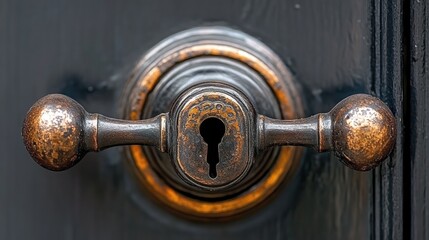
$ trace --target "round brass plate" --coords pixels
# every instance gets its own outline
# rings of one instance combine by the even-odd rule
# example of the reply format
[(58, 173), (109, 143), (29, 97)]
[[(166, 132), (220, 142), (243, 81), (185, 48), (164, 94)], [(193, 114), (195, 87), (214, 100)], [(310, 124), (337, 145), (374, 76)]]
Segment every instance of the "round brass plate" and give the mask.
[[(302, 117), (302, 110), (301, 101), (294, 84), (291, 73), (284, 65), (280, 58), (276, 55), (264, 44), (252, 37), (239, 31), (224, 27), (202, 27), (183, 31), (166, 39), (150, 50), (136, 67), (132, 76), (126, 86), (124, 92), (124, 118), (134, 120), (141, 120), (149, 96), (163, 77), (176, 66), (188, 60), (203, 57), (215, 57), (226, 58), (244, 64), (259, 74), (269, 87), (277, 100), (281, 115), (285, 119), (293, 119)], [(191, 196), (180, 191), (166, 181), (152, 165), (148, 158), (150, 153), (140, 146), (135, 145), (126, 147), (126, 152), (135, 173), (144, 190), (169, 209), (193, 218), (197, 217), (208, 218), (220, 218), (242, 214), (266, 201), (275, 191), (293, 172), (294, 167), (298, 164), (302, 149), (293, 147), (282, 147), (275, 158), (274, 162), (268, 172), (257, 182), (251, 187), (235, 195), (214, 201), (206, 201), (205, 199)]]

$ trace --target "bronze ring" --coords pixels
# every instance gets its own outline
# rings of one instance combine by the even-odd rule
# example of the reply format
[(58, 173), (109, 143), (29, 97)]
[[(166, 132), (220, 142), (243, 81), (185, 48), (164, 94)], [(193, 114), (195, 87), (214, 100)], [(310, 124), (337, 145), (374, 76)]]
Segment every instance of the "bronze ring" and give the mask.
[[(224, 38), (238, 40), (246, 38), (246, 42), (241, 45), (217, 39), (195, 42), (191, 45), (184, 43), (168, 51), (151, 64), (147, 66), (148, 59), (153, 58), (161, 48), (168, 48), (172, 41), (165, 41), (148, 53), (137, 66), (135, 71), (125, 91), (125, 118), (132, 120), (140, 120), (148, 95), (155, 87), (163, 75), (180, 63), (195, 58), (209, 56), (227, 58), (243, 63), (258, 73), (269, 86), (277, 99), (283, 119), (293, 119), (303, 117), (301, 101), (294, 86), (291, 74), (279, 58), (266, 46), (257, 40), (243, 33), (227, 28), (219, 27), (208, 27), (188, 30), (171, 37), (176, 40), (181, 40), (185, 42), (195, 36), (214, 34), (221, 34), (226, 31), (232, 33)], [(294, 147), (281, 147), (275, 162), (266, 176), (253, 187), (238, 195), (221, 201), (209, 202), (187, 196), (167, 184), (150, 165), (146, 154), (140, 145), (126, 147), (127, 155), (133, 165), (139, 180), (147, 191), (157, 199), (176, 212), (195, 217), (216, 218), (230, 216), (243, 213), (266, 200), (294, 171), (301, 154), (301, 149)]]

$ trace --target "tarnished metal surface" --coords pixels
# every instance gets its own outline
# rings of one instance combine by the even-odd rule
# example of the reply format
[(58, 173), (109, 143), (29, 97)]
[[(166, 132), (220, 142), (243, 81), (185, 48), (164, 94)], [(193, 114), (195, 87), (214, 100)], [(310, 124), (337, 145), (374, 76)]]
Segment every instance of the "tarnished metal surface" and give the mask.
[[(254, 148), (253, 147), (253, 124), (254, 113), (252, 107), (245, 97), (226, 85), (212, 84), (191, 89), (180, 98), (177, 104), (177, 113), (174, 113), (172, 123), (174, 135), (172, 142), (174, 144), (173, 149), (173, 160), (182, 176), (193, 184), (211, 191), (229, 186), (236, 183), (246, 175), (252, 165)], [(208, 118), (215, 118), (221, 120), (225, 127), (225, 132), (218, 146), (219, 162), (215, 165), (217, 176), (209, 175), (211, 165), (207, 164), (208, 146), (201, 133), (200, 126)]]
[(370, 170), (379, 165), (381, 161), (385, 159), (391, 151), (394, 145), (396, 138), (396, 128), (394, 116), (390, 110), (381, 100), (366, 94), (357, 94), (348, 97), (339, 103), (328, 113), (319, 114), (308, 118), (288, 121), (283, 120), (271, 119), (264, 116), (258, 116), (258, 142), (260, 150), (275, 145), (294, 145), (313, 146), (316, 150), (323, 151), (334, 151), (341, 161), (351, 168), (362, 171)]
[(37, 163), (46, 168), (52, 170), (62, 170), (70, 167), (77, 163), (86, 152), (84, 141), (84, 124), (86, 114), (82, 107), (77, 103), (69, 98), (56, 94), (46, 96), (35, 103), (28, 112), (23, 125), (22, 134), (26, 148), (30, 154)]
[(331, 148), (326, 147), (327, 150), (333, 150), (340, 159), (347, 165), (355, 169), (364, 171), (369, 170), (379, 165), (381, 161), (385, 159), (391, 151), (396, 140), (396, 128), (395, 119), (391, 111), (383, 102), (376, 98), (368, 95), (359, 94), (348, 97), (336, 105), (329, 114), (332, 119), (332, 144)]
[[(348, 97), (335, 106), (329, 113), (316, 115), (306, 119), (290, 120), (278, 120), (259, 115), (257, 123), (253, 128), (253, 110), (245, 98), (227, 86), (208, 85), (188, 91), (173, 109), (173, 146), (168, 146), (167, 113), (151, 119), (136, 121), (117, 120), (94, 114), (89, 114), (75, 101), (65, 96), (57, 94), (49, 95), (41, 99), (30, 109), (24, 122), (22, 133), (25, 145), (33, 158), (41, 165), (52, 170), (62, 170), (73, 166), (89, 151), (94, 151), (113, 146), (129, 144), (137, 144), (157, 146), (162, 150), (173, 147), (173, 158), (177, 168), (187, 180), (201, 186), (208, 186), (210, 190), (235, 182), (247, 172), (253, 162), (253, 142), (257, 142), (259, 150), (275, 145), (295, 145), (312, 146), (321, 151), (334, 151), (346, 165), (358, 170), (369, 170), (378, 165), (392, 150), (395, 140), (396, 128), (393, 115), (389, 109), (382, 101), (369, 95), (359, 94)], [(200, 132), (202, 122), (212, 116), (224, 122), (226, 130), (219, 147), (219, 155), (222, 160), (219, 164), (219, 173), (217, 177), (209, 176), (209, 167), (206, 161), (207, 155), (207, 146)]]
[[(210, 57), (222, 59), (228, 59), (240, 63), (261, 77), (270, 90), (267, 96), (273, 93), (279, 105), (270, 107), (280, 109), (280, 118), (287, 119), (294, 119), (302, 117), (303, 111), (300, 95), (296, 89), (290, 72), (275, 53), (258, 40), (244, 33), (224, 27), (202, 27), (181, 32), (166, 39), (149, 51), (136, 67), (132, 76), (125, 87), (123, 100), (124, 118), (132, 120), (137, 120), (141, 119), (146, 110), (159, 102), (154, 102), (149, 105), (151, 95), (157, 88), (164, 77), (182, 64), (195, 59)], [(300, 163), (302, 148), (283, 147), (274, 152), (274, 161), (265, 168), (260, 168), (261, 173), (257, 175), (249, 173), (250, 180), (245, 178), (240, 183), (248, 181), (253, 185), (248, 185), (231, 195), (213, 199), (209, 196), (216, 196), (216, 192), (207, 193), (203, 196), (195, 194), (194, 189), (190, 189), (183, 185), (174, 185), (175, 179), (171, 182), (166, 175), (176, 173), (173, 171), (167, 171), (157, 168), (156, 163), (165, 163), (164, 159), (149, 159), (159, 155), (149, 149), (136, 145), (128, 146), (126, 153), (131, 163), (131, 167), (145, 190), (164, 206), (176, 213), (187, 216), (207, 218), (221, 218), (235, 216), (245, 213), (267, 201), (276, 189), (293, 175), (294, 171)], [(235, 79), (238, 83), (241, 79)]]
[[(281, 118), (280, 110), (278, 106), (277, 101), (272, 91), (260, 75), (244, 64), (231, 59), (215, 57), (202, 57), (188, 60), (182, 64), (176, 65), (161, 78), (154, 90), (150, 92), (150, 96), (145, 104), (144, 111), (141, 116), (142, 119), (158, 115), (159, 113), (171, 111), (171, 107), (176, 103), (183, 93), (200, 85), (225, 85), (239, 93), (249, 100), (249, 104), (259, 113), (274, 118)], [(191, 194), (197, 198), (203, 198), (218, 199), (228, 197), (241, 192), (257, 183), (260, 179), (271, 167), (276, 160), (279, 149), (279, 147), (269, 149), (254, 156), (252, 167), (239, 184), (232, 184), (226, 189), (213, 191), (212, 189), (206, 191), (194, 184), (184, 183), (173, 164), (164, 164), (172, 160), (169, 156), (149, 147), (142, 147), (148, 157), (149, 164), (154, 168), (167, 184), (179, 191)], [(214, 144), (208, 144), (208, 153), (207, 158), (220, 160), (213, 155), (223, 148), (213, 149)], [(199, 130), (204, 127), (209, 122), (204, 121)], [(211, 165), (211, 170), (217, 170), (218, 162), (217, 166)], [(218, 134), (218, 131), (211, 133), (207, 133), (211, 136)], [(213, 136), (208, 138), (209, 142), (213, 140)], [(173, 127), (177, 124), (170, 124)], [(177, 131), (170, 131), (173, 133)]]
[(156, 117), (149, 119), (137, 121), (128, 121), (108, 118), (98, 114), (91, 114), (86, 112), (82, 106), (69, 97), (59, 94), (52, 94), (42, 98), (33, 105), (27, 114), (23, 124), (22, 133), (24, 143), (28, 151), (34, 160), (42, 166), (48, 169), (57, 171), (64, 170), (71, 167), (80, 161), (88, 151), (98, 151), (109, 147), (127, 144), (141, 144), (153, 146), (157, 146), (160, 150), (166, 150), (167, 139), (166, 116), (162, 114)]

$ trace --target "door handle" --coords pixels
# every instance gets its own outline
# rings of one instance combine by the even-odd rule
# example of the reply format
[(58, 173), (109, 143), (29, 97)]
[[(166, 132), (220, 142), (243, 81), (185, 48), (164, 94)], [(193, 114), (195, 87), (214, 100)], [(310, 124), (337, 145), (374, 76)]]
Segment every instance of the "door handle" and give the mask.
[(311, 146), (320, 152), (329, 151), (333, 151), (338, 158), (346, 165), (356, 170), (364, 171), (372, 169), (381, 163), (391, 152), (395, 142), (396, 136), (396, 130), (395, 119), (391, 111), (380, 99), (364, 94), (358, 94), (347, 97), (337, 104), (330, 112), (318, 114), (308, 118), (295, 120), (281, 120), (268, 118), (264, 116), (259, 116), (258, 120), (259, 140), (259, 148), (275, 145), (294, 145)]
[[(25, 146), (35, 161), (45, 168), (52, 170), (63, 170), (71, 167), (81, 160), (88, 151), (99, 151), (113, 146), (135, 144), (154, 146), (164, 153), (173, 146), (168, 146), (171, 131), (168, 126), (175, 123), (169, 123), (169, 114), (165, 113), (146, 120), (134, 121), (109, 118), (99, 114), (87, 113), (82, 106), (67, 96), (56, 94), (46, 96), (35, 103), (28, 112), (23, 125), (22, 134)], [(251, 134), (257, 150), (263, 150), (274, 145), (310, 146), (321, 152), (326, 151), (332, 151), (348, 166), (354, 169), (363, 171), (372, 169), (388, 156), (394, 146), (396, 129), (394, 116), (387, 106), (380, 100), (369, 95), (357, 94), (348, 97), (339, 103), (328, 113), (322, 113), (304, 119), (288, 120), (273, 119), (262, 115), (257, 115), (257, 120), (252, 129), (256, 134)]]
[(24, 143), (29, 153), (36, 162), (45, 168), (56, 171), (64, 170), (73, 166), (81, 160), (88, 151), (99, 151), (114, 146), (129, 144), (138, 144), (158, 147), (161, 151), (165, 151), (166, 140), (161, 137), (166, 130), (166, 126), (165, 122), (166, 116), (163, 114), (150, 119), (137, 121), (129, 121), (109, 118), (99, 114), (90, 114), (78, 103), (72, 99), (64, 95), (58, 94), (51, 94), (42, 98), (31, 107), (24, 121), (22, 132)]
[(37, 101), (29, 111), (24, 121), (22, 133), (25, 146), (35, 161), (46, 168), (59, 171), (72, 167), (90, 151), (99, 151), (109, 147), (124, 145), (125, 155), (139, 184), (168, 209), (192, 218), (224, 218), (241, 214), (261, 205), (299, 169), (299, 163), (302, 159), (302, 147), (276, 147), (279, 146), (301, 146), (314, 147), (318, 152), (332, 151), (348, 166), (354, 169), (365, 171), (375, 167), (390, 154), (395, 143), (396, 129), (394, 115), (380, 99), (364, 94), (352, 95), (339, 103), (329, 112), (303, 118), (303, 103), (292, 74), (275, 53), (260, 41), (242, 32), (228, 28), (212, 26), (190, 29), (173, 35), (162, 41), (148, 52), (137, 65), (123, 91), (123, 119), (113, 119), (98, 114), (88, 113), (75, 101), (63, 95), (49, 95)]

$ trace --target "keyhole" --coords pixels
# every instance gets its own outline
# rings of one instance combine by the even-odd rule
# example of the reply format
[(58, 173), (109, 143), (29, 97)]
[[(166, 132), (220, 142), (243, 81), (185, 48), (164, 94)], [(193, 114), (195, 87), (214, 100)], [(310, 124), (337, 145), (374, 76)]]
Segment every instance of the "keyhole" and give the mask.
[(208, 148), (207, 155), (207, 161), (209, 165), (209, 176), (212, 178), (216, 178), (217, 174), (216, 166), (219, 162), (219, 153), (218, 146), (222, 139), (224, 135), (225, 131), (225, 127), (224, 123), (220, 120), (216, 118), (208, 118), (201, 123), (200, 128), (200, 133), (204, 140), (207, 144)]

